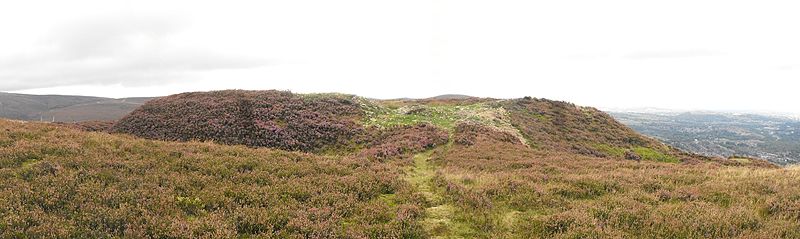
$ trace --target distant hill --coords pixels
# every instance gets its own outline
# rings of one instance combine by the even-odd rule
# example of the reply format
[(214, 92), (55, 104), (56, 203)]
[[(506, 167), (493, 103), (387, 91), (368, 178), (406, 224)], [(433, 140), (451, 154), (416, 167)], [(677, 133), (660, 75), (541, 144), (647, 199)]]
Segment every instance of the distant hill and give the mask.
[(8, 93), (4, 93), (0, 92), (0, 118), (4, 118), (17, 120), (34, 121), (78, 122), (85, 121), (113, 121), (121, 118), (151, 99), (146, 97), (138, 98), (126, 98), (118, 99), (84, 96), (50, 95), (35, 95)]
[(791, 118), (751, 114), (743, 114), (711, 112), (654, 113), (646, 112), (611, 112), (612, 115), (622, 122), (642, 133), (660, 139), (669, 144), (687, 151), (712, 156), (728, 157), (733, 156), (746, 156), (762, 158), (781, 165), (800, 163), (800, 122)]
[(456, 100), (465, 99), (476, 98), (478, 97), (468, 96), (470, 95), (452, 94), (443, 94), (445, 95), (441, 95), (428, 98), (430, 100)]

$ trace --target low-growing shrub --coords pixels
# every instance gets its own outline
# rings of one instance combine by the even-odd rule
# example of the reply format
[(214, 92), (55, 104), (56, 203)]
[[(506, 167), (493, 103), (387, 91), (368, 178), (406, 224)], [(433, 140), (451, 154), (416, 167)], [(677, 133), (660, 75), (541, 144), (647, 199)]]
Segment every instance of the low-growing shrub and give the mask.
[(513, 125), (519, 129), (530, 141), (547, 149), (570, 152), (601, 157), (607, 155), (616, 156), (620, 154), (619, 148), (626, 149), (640, 146), (654, 148), (661, 147), (662, 143), (639, 134), (628, 127), (618, 122), (608, 114), (593, 108), (577, 106), (571, 103), (534, 98), (525, 98), (506, 101), (503, 105), (510, 113), (510, 119)]
[(345, 147), (362, 134), (364, 129), (358, 123), (363, 113), (354, 97), (337, 95), (315, 96), (299, 95), (281, 91), (249, 91), (232, 90), (226, 91), (187, 93), (170, 96), (152, 100), (119, 121), (112, 128), (113, 132), (130, 134), (149, 139), (188, 141), (192, 140), (213, 141), (220, 143), (316, 152), (338, 147)]
[[(317, 156), (312, 154), (192, 142), (185, 143), (154, 141), (117, 135), (83, 132), (49, 124), (0, 122), (0, 140), (9, 139), (9, 146), (0, 148), (0, 167), (0, 238), (98, 238), (113, 237), (146, 238), (226, 238), (249, 237), (284, 238), (419, 238), (426, 236), (419, 224), (424, 214), (421, 201), (414, 199), (413, 192), (402, 178), (402, 171), (392, 163), (382, 163), (356, 157), (334, 156)], [(32, 153), (37, 155), (35, 160), (18, 163), (5, 163), (12, 155)], [(378, 198), (387, 194), (394, 194), (391, 206)], [(24, 133), (36, 137), (15, 137)]]
[(513, 134), (496, 130), (490, 127), (474, 123), (465, 122), (457, 125), (455, 129), (454, 142), (463, 145), (474, 145), (479, 140), (490, 140), (514, 144), (523, 144), (523, 142)]
[(108, 131), (111, 129), (115, 122), (111, 121), (82, 121), (84, 122), (66, 123), (60, 123), (62, 122), (55, 123), (58, 125), (90, 132), (103, 132)]
[(360, 156), (379, 159), (385, 159), (423, 151), (437, 146), (446, 144), (449, 137), (448, 133), (442, 129), (432, 125), (423, 123), (411, 126), (397, 126), (381, 131), (376, 130), (377, 134), (367, 148), (361, 151)]

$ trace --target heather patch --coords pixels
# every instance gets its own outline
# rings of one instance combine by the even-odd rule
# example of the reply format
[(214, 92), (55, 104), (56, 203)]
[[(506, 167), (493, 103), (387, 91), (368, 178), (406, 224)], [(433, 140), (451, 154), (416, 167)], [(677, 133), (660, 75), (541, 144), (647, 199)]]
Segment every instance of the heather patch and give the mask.
[(196, 140), (232, 144), (314, 152), (339, 151), (354, 147), (355, 142), (365, 131), (357, 122), (364, 114), (353, 96), (330, 94), (301, 95), (278, 91), (218, 91), (216, 92), (186, 93), (152, 100), (116, 123), (111, 132), (125, 133), (149, 139), (184, 141)]
[(157, 238), (225, 238), (249, 237), (284, 238), (362, 238), (367, 237), (396, 238), (423, 237), (424, 232), (420, 224), (424, 205), (414, 197), (413, 191), (404, 180), (398, 165), (348, 157), (317, 156), (312, 154), (194, 142), (187, 143), (154, 141), (101, 133), (91, 133), (57, 127), (49, 124), (23, 124), (0, 121), (0, 138), (13, 141), (0, 151), (0, 238), (27, 237), (89, 238), (108, 237)]

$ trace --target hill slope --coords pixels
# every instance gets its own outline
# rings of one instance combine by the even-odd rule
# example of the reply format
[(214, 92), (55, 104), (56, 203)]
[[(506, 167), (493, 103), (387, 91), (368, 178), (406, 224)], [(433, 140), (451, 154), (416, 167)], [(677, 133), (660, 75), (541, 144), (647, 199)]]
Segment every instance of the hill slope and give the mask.
[(629, 151), (652, 160), (677, 162), (682, 159), (677, 158), (681, 153), (657, 141), (643, 136), (616, 121), (610, 116), (594, 108), (577, 106), (570, 103), (531, 98), (507, 101), (503, 106), (509, 110), (513, 124), (524, 132), (536, 146), (554, 150), (575, 152), (574, 153), (604, 157), (624, 157), (625, 153)]
[(45, 121), (68, 122), (93, 121), (111, 121), (120, 119), (152, 98), (131, 98), (115, 99), (98, 97), (76, 96), (48, 95), (33, 95), (6, 93), (0, 92), (0, 118), (4, 118), (18, 120), (37, 121), (41, 120)]
[[(485, 238), (793, 238), (799, 237), (800, 170), (782, 168), (754, 159), (732, 160), (708, 158), (687, 154), (635, 133), (597, 110), (544, 99), (497, 100), (480, 98), (375, 101), (346, 95), (298, 95), (285, 92), (225, 91), (183, 94), (149, 102), (114, 127), (149, 137), (145, 130), (153, 130), (157, 139), (188, 141), (199, 139), (231, 144), (257, 142), (276, 137), (307, 148), (273, 144), (233, 146), (212, 143), (155, 141), (114, 134), (85, 132), (47, 124), (0, 121), (0, 233), (0, 237), (28, 236), (83, 237), (147, 237), (414, 238), (442, 237)], [(240, 130), (273, 125), (275, 131), (242, 132), (247, 138), (223, 141)], [(340, 134), (327, 125), (347, 126), (353, 133)], [(223, 119), (220, 131), (202, 122)], [(176, 126), (195, 127), (193, 132), (170, 128)], [(311, 129), (312, 138), (297, 129)]]

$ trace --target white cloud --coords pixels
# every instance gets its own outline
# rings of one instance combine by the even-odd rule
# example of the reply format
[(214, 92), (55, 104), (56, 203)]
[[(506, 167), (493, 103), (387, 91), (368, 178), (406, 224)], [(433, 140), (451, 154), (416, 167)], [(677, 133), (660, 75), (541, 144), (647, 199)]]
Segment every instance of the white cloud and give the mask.
[[(337, 91), (381, 98), (430, 96), (438, 94), (457, 93), (495, 97), (519, 97), (527, 95), (565, 100), (584, 105), (607, 107), (657, 107), (664, 108), (765, 110), (800, 112), (794, 102), (799, 102), (800, 74), (800, 32), (793, 30), (800, 17), (796, 12), (800, 3), (778, 0), (753, 1), (691, 0), (660, 1), (622, 0), (599, 1), (585, 0), (546, 1), (508, 0), (489, 1), (469, 0), (414, 0), (400, 1), (344, 0), (242, 1), (219, 3), (200, 1), (105, 1), (19, 1), (0, 3), (0, 29), (10, 29), (0, 40), (0, 60), (11, 56), (30, 55), (5, 64), (22, 64), (30, 67), (2, 67), (0, 86), (11, 86), (9, 75), (24, 76), (26, 80), (14, 84), (41, 88), (23, 91), (37, 93), (83, 92), (89, 95), (120, 96), (167, 94), (185, 91), (235, 88), (254, 89), (288, 89), (300, 92)], [(77, 31), (54, 29), (66, 22), (85, 21), (86, 17), (98, 15), (167, 16), (157, 22), (122, 20), (97, 32), (124, 36), (109, 38), (104, 34), (59, 37), (59, 44), (31, 44), (54, 34)], [(67, 87), (49, 87), (55, 76)], [(266, 62), (250, 59), (269, 59), (270, 67), (254, 67)], [(69, 56), (84, 56), (82, 61), (69, 60)], [(136, 79), (136, 84), (123, 79)]]
[(29, 51), (19, 54), (0, 58), (0, 90), (21, 90), (46, 87), (78, 85), (114, 85), (135, 86), (161, 84), (184, 80), (187, 73), (201, 72), (222, 69), (236, 69), (256, 67), (264, 65), (266, 61), (254, 58), (229, 56), (204, 49), (182, 47), (180, 42), (171, 41), (169, 37), (178, 33), (181, 27), (176, 20), (157, 17), (137, 17), (110, 17), (89, 19), (63, 26), (56, 31), (45, 36), (41, 42), (37, 42)]
[(701, 57), (716, 56), (723, 55), (723, 52), (708, 50), (674, 50), (670, 51), (642, 51), (634, 52), (625, 56), (625, 58), (636, 60), (656, 59), (671, 58), (682, 58)]

